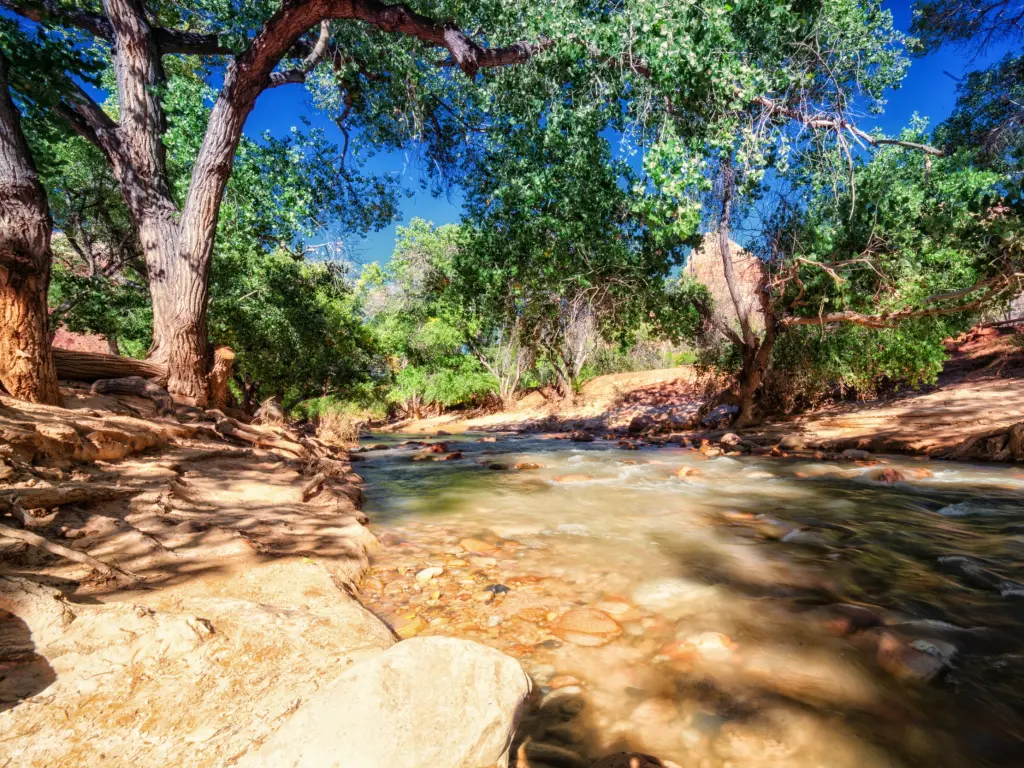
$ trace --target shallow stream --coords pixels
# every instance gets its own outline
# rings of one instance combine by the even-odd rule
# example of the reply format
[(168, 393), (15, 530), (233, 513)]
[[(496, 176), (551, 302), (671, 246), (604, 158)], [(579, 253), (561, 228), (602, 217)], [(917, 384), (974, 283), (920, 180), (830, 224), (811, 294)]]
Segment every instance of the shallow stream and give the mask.
[(672, 445), (626, 450), (611, 442), (574, 443), (545, 436), (439, 437), (447, 449), (433, 454), (394, 435), (370, 437), (355, 469), (365, 478), (370, 526), (385, 544), (363, 586), (363, 600), (405, 636), (439, 634), (475, 639), (517, 656), (536, 684), (517, 748), (533, 768), (585, 766), (603, 754), (621, 749), (644, 751), (687, 768), (938, 766), (1024, 766), (1024, 472), (1020, 468), (929, 462), (902, 457), (879, 457), (877, 462), (819, 462), (809, 458), (713, 457)]

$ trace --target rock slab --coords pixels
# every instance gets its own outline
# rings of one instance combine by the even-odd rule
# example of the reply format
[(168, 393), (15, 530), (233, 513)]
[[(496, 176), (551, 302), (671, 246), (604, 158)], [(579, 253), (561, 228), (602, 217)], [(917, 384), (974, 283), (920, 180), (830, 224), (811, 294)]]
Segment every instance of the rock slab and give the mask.
[(455, 638), (432, 637), (410, 639), (357, 664), (302, 703), (298, 710), (257, 750), (238, 764), (247, 768), (479, 768), (506, 763), (514, 729), (531, 686), (528, 676), (514, 659), (486, 646)]

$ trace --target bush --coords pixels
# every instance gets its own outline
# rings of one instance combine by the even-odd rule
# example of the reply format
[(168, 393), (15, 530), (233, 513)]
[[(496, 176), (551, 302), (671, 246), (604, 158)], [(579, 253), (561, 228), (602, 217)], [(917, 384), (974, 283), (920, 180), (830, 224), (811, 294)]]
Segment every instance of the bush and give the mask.
[(317, 433), (318, 438), (328, 444), (339, 446), (351, 446), (358, 442), (360, 431), (360, 420), (351, 414), (338, 410), (329, 410), (320, 414), (316, 419)]

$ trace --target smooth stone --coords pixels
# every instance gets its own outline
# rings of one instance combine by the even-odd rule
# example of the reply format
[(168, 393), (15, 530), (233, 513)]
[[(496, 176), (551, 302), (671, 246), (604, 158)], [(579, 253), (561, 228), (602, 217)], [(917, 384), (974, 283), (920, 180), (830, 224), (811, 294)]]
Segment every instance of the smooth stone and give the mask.
[(473, 553), (488, 553), (494, 551), (496, 548), (491, 544), (477, 539), (467, 538), (459, 541), (459, 546), (465, 551)]
[(407, 617), (401, 617), (394, 623), (394, 631), (401, 639), (408, 639), (413, 637), (427, 627), (427, 622), (419, 616), (411, 616)]
[(581, 682), (579, 679), (571, 675), (558, 675), (550, 679), (547, 684), (551, 689), (558, 689), (570, 686), (580, 686)]
[(805, 441), (801, 436), (793, 434), (788, 434), (778, 443), (778, 447), (784, 450), (800, 450), (806, 447)]
[(244, 768), (356, 768), (379, 766), (390, 768), (482, 768), (505, 763), (515, 727), (531, 685), (528, 677), (516, 660), (492, 648), (461, 639), (436, 637), (408, 640), (351, 667), (331, 683), (304, 698), (298, 708), (262, 745), (247, 754), (238, 764)]
[(850, 448), (842, 451), (841, 458), (849, 460), (866, 460), (872, 458), (872, 454), (870, 452), (863, 450)]
[(435, 577), (443, 574), (445, 568), (438, 566), (433, 566), (431, 567), (425, 568), (415, 574), (415, 578), (417, 582), (425, 584), (431, 581)]

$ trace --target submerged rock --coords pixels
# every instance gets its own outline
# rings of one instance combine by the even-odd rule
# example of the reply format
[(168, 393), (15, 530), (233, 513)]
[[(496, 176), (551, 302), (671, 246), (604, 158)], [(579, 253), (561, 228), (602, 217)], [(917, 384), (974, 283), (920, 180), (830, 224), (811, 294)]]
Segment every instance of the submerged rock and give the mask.
[(515, 660), (498, 651), (473, 642), (452, 638), (432, 637), (405, 641), (374, 657), (356, 664), (334, 681), (303, 701), (296, 712), (257, 750), (241, 760), (239, 766), (275, 768), (350, 768), (378, 766), (392, 768), (486, 768), (502, 761), (509, 748), (516, 723), (531, 686), (529, 678)]
[(872, 482), (888, 485), (906, 481), (906, 476), (901, 471), (891, 467), (870, 470), (864, 473), (863, 478)]
[(583, 474), (569, 474), (554, 478), (555, 482), (562, 483), (569, 483), (586, 482), (593, 479), (591, 476)]
[(705, 597), (714, 592), (715, 587), (680, 578), (662, 578), (643, 583), (632, 591), (632, 599), (635, 604), (644, 608), (657, 611), (666, 610), (692, 600)]
[(869, 452), (864, 450), (851, 448), (842, 451), (841, 458), (849, 460), (866, 460), (872, 458), (872, 454)]
[(1003, 582), (997, 575), (985, 569), (980, 563), (965, 556), (954, 555), (956, 556), (943, 556), (938, 558), (939, 568), (947, 573), (957, 576), (963, 581), (972, 587), (997, 591), (1001, 589)]
[(540, 463), (534, 462), (520, 462), (515, 465), (515, 469), (520, 471), (533, 470), (544, 469), (545, 465)]
[(496, 548), (491, 544), (487, 542), (472, 538), (466, 538), (459, 541), (459, 546), (465, 551), (473, 553), (486, 553), (494, 551)]
[(565, 641), (584, 646), (598, 646), (606, 644), (623, 632), (621, 626), (607, 614), (602, 611), (591, 609), (572, 609), (552, 622), (551, 629), (554, 634)]
[(958, 653), (957, 646), (943, 640), (923, 638), (912, 639), (884, 627), (876, 627), (857, 636), (856, 645), (872, 650), (879, 665), (893, 676), (910, 682), (927, 683), (935, 679), (948, 668)]

